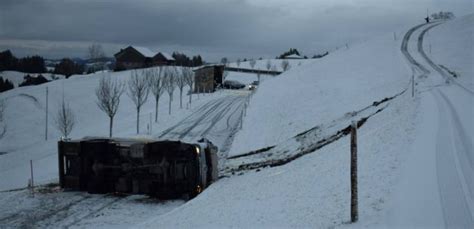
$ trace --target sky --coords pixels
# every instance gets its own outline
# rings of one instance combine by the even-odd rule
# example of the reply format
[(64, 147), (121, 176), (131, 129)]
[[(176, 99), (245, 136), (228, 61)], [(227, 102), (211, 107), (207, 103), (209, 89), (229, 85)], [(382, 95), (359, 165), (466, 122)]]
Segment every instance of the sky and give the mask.
[(274, 57), (291, 48), (296, 48), (305, 55), (310, 56), (327, 51), (331, 51), (339, 47), (368, 40), (372, 37), (387, 33), (402, 33), (410, 27), (423, 22), (426, 12), (451, 11), (457, 16), (473, 13), (473, 0), (291, 0), (133, 0), (0, 0), (0, 50), (10, 49), (16, 56), (41, 55), (47, 58), (78, 57), (86, 58), (88, 46), (96, 42), (103, 46), (108, 56), (112, 56), (122, 48), (131, 45), (144, 46), (156, 51), (172, 52), (176, 51), (191, 55), (201, 54), (207, 62), (217, 61), (224, 57), (234, 60), (238, 58), (262, 58)]

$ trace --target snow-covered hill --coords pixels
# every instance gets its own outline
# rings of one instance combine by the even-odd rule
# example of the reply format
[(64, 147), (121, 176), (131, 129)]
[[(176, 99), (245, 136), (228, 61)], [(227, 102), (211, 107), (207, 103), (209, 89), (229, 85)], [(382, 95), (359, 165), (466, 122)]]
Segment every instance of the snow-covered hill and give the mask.
[[(359, 223), (347, 224), (350, 219), (349, 138), (345, 137), (319, 150), (285, 165), (239, 173), (220, 180), (195, 199), (169, 213), (149, 220), (137, 227), (194, 227), (201, 228), (211, 225), (215, 227), (308, 227), (323, 228), (346, 227), (444, 227), (440, 205), (431, 199), (437, 195), (436, 180), (436, 170), (432, 170), (436, 165), (432, 155), (437, 143), (429, 138), (438, 131), (438, 126), (431, 123), (436, 107), (427, 106), (425, 98), (429, 89), (448, 85), (424, 84), (426, 77), (420, 77), (416, 70), (417, 90), (413, 99), (409, 90), (388, 103), (384, 110), (369, 119), (367, 123), (358, 130), (359, 153)], [(231, 152), (237, 154), (261, 147), (279, 143), (306, 129), (337, 119), (349, 112), (365, 107), (375, 101), (408, 88), (412, 73), (411, 66), (400, 53), (400, 40), (394, 42), (391, 33), (347, 50), (341, 50), (317, 62), (293, 69), (263, 84), (251, 101), (244, 127), (235, 140)], [(460, 36), (463, 42), (455, 44), (461, 47), (472, 47), (472, 40), (467, 39), (470, 33), (463, 33), (465, 26), (473, 28), (474, 20), (469, 16), (445, 23), (445, 27), (463, 25), (446, 33), (442, 31), (438, 35), (447, 38)], [(416, 53), (419, 31), (409, 40), (410, 52)], [(472, 98), (466, 98), (457, 102), (467, 107)], [(461, 211), (456, 209), (451, 216)], [(439, 48), (447, 44), (439, 43)], [(429, 185), (429, 190), (422, 185)]]
[[(449, 118), (456, 116), (443, 110), (447, 104), (437, 107), (434, 98), (428, 97), (433, 89), (443, 88), (448, 96), (452, 95), (458, 98), (453, 106), (461, 109), (472, 104), (472, 97), (458, 96), (460, 92), (435, 73), (424, 76), (409, 63), (400, 51), (402, 40), (394, 40), (391, 33), (345, 49), (341, 49), (322, 59), (309, 60), (276, 77), (267, 77), (251, 99), (242, 128), (235, 138), (230, 153), (236, 155), (263, 147), (290, 142), (295, 135), (317, 126), (324, 127), (338, 120), (350, 121), (353, 113), (387, 97), (408, 90), (382, 105), (382, 110), (371, 117), (358, 131), (359, 223), (350, 224), (350, 148), (348, 136), (284, 165), (237, 172), (219, 180), (194, 199), (187, 202), (153, 202), (153, 207), (138, 205), (132, 196), (116, 202), (115, 198), (59, 193), (40, 194), (39, 200), (31, 199), (26, 191), (0, 192), (0, 213), (7, 217), (30, 213), (42, 204), (54, 209), (54, 202), (84, 200), (87, 206), (80, 204), (72, 205), (70, 213), (39, 212), (50, 217), (39, 225), (56, 226), (127, 227), (134, 224), (137, 228), (230, 228), (290, 227), (319, 228), (352, 227), (441, 227), (445, 226), (438, 188), (438, 172), (456, 176), (455, 170), (435, 170), (445, 162), (436, 158), (437, 146), (444, 143), (454, 144), (449, 139), (466, 126), (450, 124), (455, 122), (469, 123), (473, 110), (465, 108), (457, 121)], [(44, 85), (16, 89), (0, 94), (0, 98), (6, 98), (8, 107), (6, 117), (9, 128), (7, 136), (1, 140), (0, 152), (7, 152), (0, 157), (0, 190), (25, 186), (29, 175), (28, 161), (33, 158), (39, 182), (55, 181), (57, 168), (55, 143), (59, 134), (50, 128), (49, 140), (44, 142), (44, 93), (47, 86), (50, 91), (51, 111), (55, 110), (63, 92), (77, 114), (78, 125), (72, 134), (73, 138), (89, 135), (107, 135), (107, 117), (96, 107), (94, 91), (100, 75), (92, 74), (48, 83)], [(430, 31), (434, 59), (461, 73), (459, 83), (472, 82), (472, 56), (462, 48), (472, 47), (472, 32), (474, 17), (470, 15), (448, 22)], [(192, 110), (180, 109), (176, 93), (172, 117), (166, 114), (167, 96), (161, 102), (160, 124), (153, 126), (153, 132), (169, 127), (206, 102), (224, 95), (218, 93), (193, 100)], [(115, 136), (134, 136), (135, 112), (132, 102), (125, 95), (116, 119)], [(415, 58), (422, 60), (417, 50), (417, 39), (421, 31), (431, 25), (424, 25), (409, 39), (409, 52), (416, 54)], [(451, 214), (466, 213), (472, 205), (472, 199), (467, 200), (462, 209), (450, 203)], [(154, 105), (150, 100), (143, 109), (142, 126), (143, 131)], [(410, 94), (412, 73), (416, 76), (416, 91), (414, 99)], [(115, 79), (126, 80), (131, 72), (111, 73)], [(443, 55), (457, 49), (463, 56), (449, 59)], [(252, 80), (252, 76), (236, 74), (230, 77)], [(445, 195), (462, 193), (462, 188), (451, 192), (439, 192)], [(128, 211), (135, 211), (146, 211), (138, 217)], [(472, 137), (471, 127), (463, 138)], [(470, 171), (467, 163), (462, 163), (462, 168)], [(467, 143), (460, 145), (465, 149), (470, 149)], [(462, 195), (456, 195), (455, 201), (459, 201)], [(18, 206), (19, 211), (8, 206)], [(445, 122), (437, 117), (445, 117)]]
[[(3, 139), (0, 139), (0, 177), (0, 190), (25, 187), (29, 178), (29, 160), (33, 160), (36, 182), (41, 183), (57, 181), (58, 174), (57, 169), (57, 141), (61, 137), (54, 124), (54, 118), (63, 95), (66, 101), (70, 103), (76, 117), (76, 125), (71, 134), (70, 138), (81, 138), (85, 136), (108, 136), (108, 117), (97, 107), (95, 91), (100, 78), (104, 74), (108, 74), (114, 79), (125, 82), (131, 75), (131, 70), (121, 72), (101, 73), (86, 75), (76, 75), (67, 79), (53, 81), (42, 85), (16, 88), (0, 94), (0, 99), (5, 99), (6, 103), (5, 122), (7, 126), (7, 132)], [(168, 115), (168, 103), (169, 99), (166, 93), (160, 98), (159, 123), (152, 122), (151, 134), (154, 135), (175, 124), (199, 107), (210, 100), (225, 96), (221, 93), (198, 97), (194, 94), (191, 109), (186, 109), (188, 100), (187, 93), (189, 89), (185, 87), (183, 94), (183, 109), (179, 109), (179, 90), (175, 89), (172, 106), (172, 115)], [(121, 98), (121, 103), (114, 121), (114, 136), (121, 137), (130, 137), (136, 135), (136, 108), (125, 92)], [(141, 110), (140, 123), (140, 136), (148, 133), (147, 127), (154, 116), (154, 99), (152, 94)], [(48, 139), (45, 141), (45, 129), (46, 87), (49, 92), (49, 106)], [(13, 76), (18, 73), (9, 72), (8, 76)]]
[[(315, 60), (320, 60), (318, 59), (262, 59), (260, 60), (255, 60), (255, 66), (252, 68), (250, 61), (246, 61), (242, 62), (238, 65), (237, 62), (233, 62), (228, 64), (228, 67), (247, 69), (272, 70), (273, 69), (276, 71), (283, 71), (282, 66), (282, 62), (284, 61), (288, 61), (289, 65), (289, 69), (299, 67), (311, 62)], [(266, 68), (268, 63), (270, 64), (270, 69)]]
[(26, 75), (30, 75), (32, 77), (37, 77), (38, 75), (42, 75), (46, 79), (49, 81), (60, 79), (64, 79), (65, 77), (64, 75), (48, 73), (26, 73), (15, 71), (3, 71), (1, 72), (0, 73), (0, 77), (7, 79), (16, 87), (23, 82)]
[(307, 60), (306, 64), (288, 71), (274, 78), (267, 80), (265, 84), (260, 87), (252, 99), (242, 130), (238, 134), (235, 139), (231, 154), (238, 154), (276, 144), (317, 125), (327, 123), (349, 112), (357, 110), (369, 105), (374, 101), (396, 94), (407, 87), (411, 74), (400, 54), (400, 40), (394, 41), (393, 36), (386, 35), (369, 42), (336, 52), (321, 59)]

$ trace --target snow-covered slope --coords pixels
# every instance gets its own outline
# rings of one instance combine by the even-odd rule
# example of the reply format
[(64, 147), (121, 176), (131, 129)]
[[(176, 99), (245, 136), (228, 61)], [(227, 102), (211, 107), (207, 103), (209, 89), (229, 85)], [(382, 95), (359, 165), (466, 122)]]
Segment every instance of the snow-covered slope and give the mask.
[[(15, 88), (16, 87), (24, 81), (24, 76), (29, 74), (32, 77), (37, 77), (40, 73), (26, 73), (15, 71), (3, 71), (1, 72), (0, 73), (0, 77), (7, 79), (14, 84)], [(64, 79), (65, 77), (64, 75), (48, 73), (42, 73), (40, 74), (45, 78), (50, 81), (60, 79)]]
[(457, 80), (474, 91), (474, 40), (474, 28), (472, 25), (472, 21), (474, 21), (474, 14), (471, 14), (456, 20), (449, 21), (429, 31), (425, 38), (425, 49), (432, 58), (434, 62), (439, 63), (446, 68), (457, 75)]
[[(444, 227), (440, 203), (429, 201), (437, 198), (436, 166), (445, 162), (435, 163), (436, 140), (430, 138), (443, 132), (443, 128), (451, 128), (447, 122), (439, 126), (433, 122), (437, 117), (436, 107), (426, 101), (427, 89), (440, 87), (439, 81), (435, 82), (435, 87), (420, 80), (414, 99), (410, 93), (405, 93), (389, 102), (387, 108), (369, 119), (367, 123), (358, 130), (359, 210), (359, 223), (347, 224), (350, 219), (349, 138), (345, 137), (311, 154), (304, 156), (285, 165), (240, 173), (220, 180), (195, 199), (167, 214), (150, 219), (136, 227), (179, 227), (183, 228), (222, 227), (252, 228), (257, 227), (312, 227), (317, 228), (352, 227), (375, 228)], [(272, 80), (268, 80), (253, 97), (244, 126), (233, 146), (233, 152), (237, 153), (269, 144), (276, 144), (300, 131), (331, 120), (407, 88), (412, 71), (400, 51), (400, 41), (395, 42), (387, 35), (345, 51), (341, 50), (324, 60), (288, 72)], [(410, 38), (410, 52), (416, 52), (418, 33)], [(460, 30), (454, 30), (444, 37), (468, 36)], [(473, 28), (474, 21), (465, 21), (461, 18), (451, 24), (464, 23)], [(456, 44), (462, 47), (470, 44), (473, 40), (463, 39), (463, 43)], [(465, 98), (455, 104), (466, 104)], [(456, 89), (447, 85), (451, 91)], [(453, 211), (452, 217), (459, 211)], [(440, 43), (438, 49), (445, 44)]]
[[(25, 187), (29, 178), (29, 160), (33, 160), (33, 164), (35, 168), (35, 181), (39, 183), (57, 181), (57, 144), (60, 134), (54, 126), (54, 118), (63, 95), (66, 101), (70, 103), (76, 117), (76, 125), (71, 134), (70, 138), (81, 138), (85, 136), (108, 136), (108, 117), (97, 107), (95, 91), (102, 73), (87, 75), (77, 75), (64, 80), (58, 80), (36, 86), (20, 87), (0, 94), (0, 99), (6, 99), (6, 107), (5, 122), (7, 126), (7, 133), (0, 141), (0, 190)], [(201, 95), (199, 99), (193, 94), (192, 109), (186, 109), (188, 87), (183, 91), (183, 109), (179, 109), (179, 89), (175, 90), (172, 107), (172, 115), (168, 115), (168, 94), (163, 94), (160, 101), (159, 123), (152, 122), (152, 136), (173, 125), (191, 113), (197, 108), (210, 100), (225, 96), (222, 92), (206, 96)], [(114, 121), (114, 137), (130, 137), (136, 135), (136, 108), (125, 92), (121, 98), (120, 106)], [(151, 95), (148, 100), (142, 108), (140, 118), (140, 135), (148, 134), (147, 127), (154, 115), (154, 100)], [(49, 91), (49, 108), (48, 139), (45, 141), (45, 129), (46, 87)], [(130, 71), (108, 73), (112, 78), (125, 82), (131, 75)]]
[(288, 61), (289, 65), (289, 69), (302, 66), (315, 60), (320, 60), (318, 59), (263, 59), (259, 60), (255, 60), (255, 66), (252, 68), (249, 61), (241, 62), (238, 66), (237, 62), (233, 62), (228, 64), (229, 67), (239, 68), (246, 69), (252, 69), (267, 70), (267, 63), (269, 62), (271, 67), (269, 68), (273, 68), (277, 71), (283, 71), (282, 66), (282, 62), (284, 61)]
[(314, 126), (328, 122), (349, 112), (357, 110), (369, 105), (374, 101), (396, 94), (406, 88), (411, 75), (400, 53), (400, 40), (394, 41), (393, 36), (386, 35), (369, 42), (335, 52), (321, 59), (307, 60), (307, 64), (292, 69), (272, 79), (267, 80), (258, 90), (252, 99), (242, 129), (235, 138), (230, 154), (238, 154), (264, 147), (274, 145)]

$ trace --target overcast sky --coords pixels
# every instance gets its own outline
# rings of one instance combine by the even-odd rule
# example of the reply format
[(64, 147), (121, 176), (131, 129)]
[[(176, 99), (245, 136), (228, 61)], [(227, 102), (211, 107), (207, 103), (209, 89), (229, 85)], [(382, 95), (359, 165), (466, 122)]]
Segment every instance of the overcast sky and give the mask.
[(200, 54), (208, 61), (215, 61), (225, 56), (231, 59), (244, 58), (273, 57), (292, 47), (296, 48), (308, 56), (328, 50), (332, 50), (347, 43), (359, 42), (384, 33), (402, 32), (408, 28), (422, 22), (427, 9), (431, 12), (442, 10), (451, 11), (460, 16), (473, 12), (473, 0), (285, 0), (113, 0), (0, 0), (0, 50), (10, 49), (18, 56), (39, 54), (49, 58), (74, 57), (86, 57), (87, 46), (94, 42), (102, 44), (110, 57), (121, 48), (130, 44), (148, 47), (153, 50), (169, 52), (178, 51), (191, 55)]

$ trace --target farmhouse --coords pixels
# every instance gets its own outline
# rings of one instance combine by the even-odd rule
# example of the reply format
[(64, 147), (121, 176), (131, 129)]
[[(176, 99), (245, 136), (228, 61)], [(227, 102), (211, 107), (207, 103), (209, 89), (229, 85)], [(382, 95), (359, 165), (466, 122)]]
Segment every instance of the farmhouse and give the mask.
[(195, 74), (195, 85), (194, 92), (214, 92), (216, 89), (218, 85), (222, 85), (223, 77), (224, 65), (206, 65), (198, 68), (194, 70)]
[(161, 65), (172, 65), (175, 63), (175, 59), (170, 55), (166, 53), (162, 52), (154, 52), (146, 48), (137, 46), (129, 46), (126, 48), (121, 50), (113, 56), (116, 58), (116, 65), (115, 69), (118, 70), (131, 69), (147, 67)]

